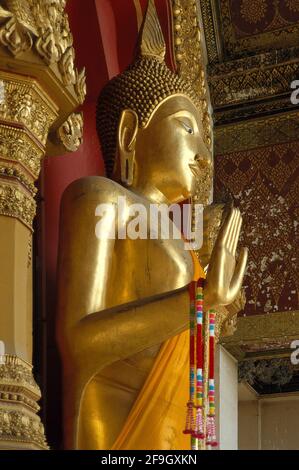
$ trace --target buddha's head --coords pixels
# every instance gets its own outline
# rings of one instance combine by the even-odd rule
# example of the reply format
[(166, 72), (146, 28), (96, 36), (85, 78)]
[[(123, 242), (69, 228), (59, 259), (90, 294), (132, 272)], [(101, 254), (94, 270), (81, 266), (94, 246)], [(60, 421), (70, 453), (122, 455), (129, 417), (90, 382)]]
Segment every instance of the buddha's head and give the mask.
[[(137, 58), (127, 70), (109, 82), (100, 94), (97, 111), (97, 125), (107, 172), (107, 176), (126, 186), (139, 191), (151, 187), (159, 190), (170, 203), (179, 202), (191, 197), (197, 192), (200, 196), (200, 202), (207, 203), (212, 185), (212, 156), (204, 141), (203, 119), (199, 100), (191, 86), (168, 68), (164, 60), (166, 47), (153, 0), (150, 1), (141, 32)], [(196, 190), (202, 186), (203, 190)]]

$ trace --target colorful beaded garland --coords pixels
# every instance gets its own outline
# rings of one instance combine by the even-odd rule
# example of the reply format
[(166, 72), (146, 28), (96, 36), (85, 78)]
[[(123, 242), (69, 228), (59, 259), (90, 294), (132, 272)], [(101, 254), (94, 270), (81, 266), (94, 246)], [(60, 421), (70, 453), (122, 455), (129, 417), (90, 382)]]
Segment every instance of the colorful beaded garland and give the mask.
[(206, 421), (206, 433), (204, 423), (204, 378), (203, 374), (204, 370), (204, 343), (203, 339), (204, 323), (204, 313), (203, 309), (204, 295), (204, 280), (200, 279), (196, 282), (192, 282), (189, 289), (190, 295), (190, 381), (189, 400), (187, 404), (187, 409), (186, 426), (183, 432), (191, 436), (191, 446), (193, 450), (198, 450), (199, 444), (205, 442), (208, 448), (217, 446), (216, 436), (215, 413), (215, 396), (214, 373), (215, 332), (215, 322), (216, 314), (215, 310), (209, 310), (207, 317), (209, 322), (209, 354), (206, 359), (209, 361), (208, 404), (209, 409)]
[(215, 392), (214, 369), (215, 341), (215, 324), (216, 314), (215, 310), (209, 310), (209, 374), (209, 383), (208, 396), (209, 412), (207, 418), (207, 429), (206, 442), (207, 446), (216, 447), (217, 445), (216, 431), (215, 416)]
[(204, 354), (203, 347), (204, 349), (203, 338), (203, 280), (199, 279), (197, 283), (196, 292), (196, 329), (197, 327), (196, 336), (196, 371), (197, 375), (196, 388), (196, 403), (195, 401), (196, 414), (195, 429), (193, 433), (193, 437), (198, 440), (203, 440), (205, 436), (204, 432), (203, 413), (203, 397), (204, 399), (203, 390), (203, 358)]
[(194, 319), (195, 315), (195, 282), (191, 282), (189, 287), (190, 303), (190, 374), (189, 381), (190, 385), (189, 396), (189, 401), (187, 404), (187, 409), (186, 426), (183, 434), (190, 434), (192, 437), (194, 430), (195, 426), (194, 411), (195, 389), (195, 323)]

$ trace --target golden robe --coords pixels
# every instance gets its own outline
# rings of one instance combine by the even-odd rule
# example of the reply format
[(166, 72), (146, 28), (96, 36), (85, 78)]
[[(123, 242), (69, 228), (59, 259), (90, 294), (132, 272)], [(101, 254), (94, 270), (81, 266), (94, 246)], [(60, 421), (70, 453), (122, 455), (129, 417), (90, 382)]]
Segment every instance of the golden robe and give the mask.
[[(111, 450), (190, 450), (190, 436), (183, 434), (186, 418), (186, 405), (189, 399), (189, 332), (188, 330), (165, 342), (159, 352), (152, 369), (129, 415), (121, 432)], [(194, 264), (194, 280), (205, 276), (196, 256), (192, 253)]]

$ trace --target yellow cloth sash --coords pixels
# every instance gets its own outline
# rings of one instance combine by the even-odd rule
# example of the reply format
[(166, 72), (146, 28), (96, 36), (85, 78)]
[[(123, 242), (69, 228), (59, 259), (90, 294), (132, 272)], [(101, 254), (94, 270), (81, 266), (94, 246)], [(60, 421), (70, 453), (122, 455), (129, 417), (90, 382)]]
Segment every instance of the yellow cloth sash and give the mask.
[[(111, 450), (190, 450), (190, 436), (183, 434), (186, 417), (186, 404), (189, 399), (189, 331), (185, 331), (165, 342), (161, 348), (154, 365), (133, 407), (120, 434)], [(195, 254), (191, 251), (194, 264), (194, 280), (205, 276)]]

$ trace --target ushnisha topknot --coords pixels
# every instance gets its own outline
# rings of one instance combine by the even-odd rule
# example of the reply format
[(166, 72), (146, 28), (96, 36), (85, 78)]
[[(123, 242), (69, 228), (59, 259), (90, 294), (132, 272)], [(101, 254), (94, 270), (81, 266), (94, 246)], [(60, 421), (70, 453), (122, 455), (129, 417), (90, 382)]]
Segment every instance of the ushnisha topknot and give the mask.
[(199, 100), (191, 85), (170, 70), (164, 62), (166, 47), (156, 10), (154, 0), (150, 0), (141, 30), (137, 58), (125, 71), (110, 81), (104, 88), (99, 97), (97, 107), (97, 131), (99, 136), (108, 177), (112, 176), (116, 154), (118, 125), (123, 109), (130, 109), (138, 115), (140, 127), (145, 127), (155, 109), (162, 101), (171, 96), (177, 94), (187, 95), (192, 100), (196, 106), (199, 106)]

